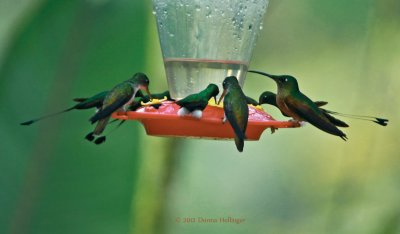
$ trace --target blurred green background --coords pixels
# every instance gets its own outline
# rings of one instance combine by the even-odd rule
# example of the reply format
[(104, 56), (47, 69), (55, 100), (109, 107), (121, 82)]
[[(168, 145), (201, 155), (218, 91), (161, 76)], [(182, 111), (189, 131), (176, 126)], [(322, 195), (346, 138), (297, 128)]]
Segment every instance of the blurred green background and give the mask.
[[(139, 123), (130, 122), (113, 134), (103, 146), (91, 145), (82, 138), (93, 128), (87, 123), (92, 111), (73, 112), (27, 127), (19, 126), (19, 122), (70, 106), (72, 97), (84, 97), (109, 88), (138, 71), (146, 72), (151, 80), (150, 91), (157, 92), (167, 89), (151, 2), (144, 0), (91, 0), (69, 1), (35, 0), (0, 0), (0, 130), (0, 233), (277, 233), (400, 233), (400, 129), (398, 124), (400, 100), (398, 93), (400, 86), (400, 2), (396, 0), (342, 0), (330, 1), (308, 0), (271, 0), (250, 68), (265, 70), (277, 74), (292, 74), (298, 78), (301, 90), (313, 99), (329, 101), (329, 109), (348, 113), (378, 115), (391, 120), (386, 128), (360, 121), (348, 120), (352, 128), (344, 129), (349, 138), (348, 142), (324, 133), (309, 125), (300, 129), (281, 129), (273, 135), (266, 131), (259, 142), (246, 142), (244, 154), (237, 153), (234, 142), (148, 137)], [(253, 97), (266, 90), (276, 90), (275, 83), (253, 75), (248, 75), (244, 91)], [(245, 218), (244, 223), (177, 223), (176, 218), (218, 218), (222, 217)], [(274, 117), (283, 119), (277, 110), (265, 107)]]

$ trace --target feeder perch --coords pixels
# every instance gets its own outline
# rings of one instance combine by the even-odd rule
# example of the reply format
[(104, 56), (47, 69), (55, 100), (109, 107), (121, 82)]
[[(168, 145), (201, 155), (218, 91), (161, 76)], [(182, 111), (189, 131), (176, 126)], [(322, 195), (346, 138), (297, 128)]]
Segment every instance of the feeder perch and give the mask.
[[(201, 120), (190, 116), (186, 116), (182, 117), (177, 115), (180, 106), (171, 101), (164, 101), (162, 105), (157, 110), (153, 107), (149, 106), (142, 107), (135, 111), (129, 111), (121, 115), (114, 113), (113, 118), (124, 120), (135, 120), (139, 121), (143, 124), (147, 134), (154, 136), (183, 137), (218, 139), (229, 139), (234, 138), (234, 133), (228, 121), (223, 124), (222, 120), (224, 116), (223, 108), (209, 104), (204, 111)], [(249, 119), (246, 134), (248, 140), (258, 140), (265, 129), (269, 128), (273, 131), (278, 128), (286, 128), (299, 127), (298, 122), (284, 121), (277, 121), (260, 108), (249, 105)]]
[[(191, 94), (201, 91), (211, 83), (218, 85), (222, 94), (222, 81), (228, 76), (236, 76), (240, 84), (243, 87), (250, 60), (257, 36), (262, 27), (262, 20), (267, 8), (268, 0), (257, 0), (249, 1), (235, 0), (225, 1), (203, 0), (187, 0), (184, 5), (181, 1), (171, 0), (153, 0), (154, 12), (156, 17), (158, 30), (168, 85), (171, 97), (176, 100), (182, 99)], [(140, 121), (144, 126), (148, 135), (158, 136), (187, 137), (218, 139), (229, 139), (234, 138), (234, 133), (229, 122), (223, 123), (224, 112), (221, 106), (209, 104), (204, 111), (201, 120), (188, 116), (180, 117), (177, 113), (180, 107), (172, 101), (162, 101), (162, 105), (157, 109), (151, 106), (144, 106), (135, 111), (129, 111), (125, 113), (114, 113), (112, 117), (119, 119)], [(273, 131), (278, 128), (299, 127), (298, 123), (287, 121), (277, 121), (268, 114), (262, 108), (249, 105), (249, 119), (246, 134), (247, 140), (258, 140), (265, 129), (269, 128)]]

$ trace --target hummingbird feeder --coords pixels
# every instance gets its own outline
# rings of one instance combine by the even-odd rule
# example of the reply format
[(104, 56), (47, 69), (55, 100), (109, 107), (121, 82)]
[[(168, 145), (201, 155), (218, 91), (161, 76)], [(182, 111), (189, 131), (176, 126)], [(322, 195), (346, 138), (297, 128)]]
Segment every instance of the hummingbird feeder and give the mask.
[[(204, 89), (210, 83), (217, 84), (222, 91), (222, 83), (225, 77), (234, 76), (238, 78), (239, 83), (243, 88), (248, 67), (258, 34), (262, 27), (262, 22), (269, 0), (255, 0), (251, 1), (233, 0), (187, 0), (183, 1), (171, 0), (152, 0), (158, 28), (158, 32), (170, 94), (173, 99), (178, 100)], [(178, 116), (179, 106), (171, 101), (163, 101), (161, 106), (157, 109), (151, 106), (144, 106), (135, 111), (129, 111), (124, 115), (113, 114), (114, 118), (140, 121), (144, 126), (148, 135), (159, 136), (188, 137), (218, 139), (227, 139), (234, 138), (234, 133), (229, 123), (223, 123), (224, 112), (223, 108), (210, 102), (203, 112), (201, 119), (189, 116)], [(272, 132), (278, 128), (298, 127), (298, 123), (287, 121), (277, 121), (264, 111), (261, 107), (249, 105), (249, 116), (246, 134), (247, 140), (258, 140), (265, 129), (270, 127)]]

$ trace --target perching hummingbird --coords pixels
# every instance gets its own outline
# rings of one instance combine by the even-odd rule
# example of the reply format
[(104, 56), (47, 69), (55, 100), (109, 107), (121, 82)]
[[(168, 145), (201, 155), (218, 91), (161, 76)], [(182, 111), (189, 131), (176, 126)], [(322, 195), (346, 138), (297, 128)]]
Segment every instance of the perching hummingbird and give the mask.
[[(142, 106), (141, 102), (146, 103), (150, 101), (150, 97), (147, 95), (143, 95), (140, 90), (139, 90), (135, 96), (134, 101), (129, 105), (128, 110), (131, 111), (135, 111)], [(155, 94), (151, 94), (152, 99), (162, 99), (166, 97), (168, 101), (173, 101), (173, 100), (170, 96), (169, 91), (166, 91), (161, 93)], [(98, 145), (104, 143), (106, 140), (106, 135), (104, 135), (99, 137), (94, 140), (94, 143)], [(114, 129), (107, 133), (107, 137), (108, 136), (120, 127), (127, 120), (121, 120), (118, 124)], [(152, 104), (151, 106), (157, 109), (163, 104)], [(88, 137), (89, 139), (87, 140), (93, 140), (94, 138), (93, 133), (90, 133)], [(116, 121), (119, 119), (115, 119), (108, 124), (110, 124)]]
[(329, 120), (314, 102), (305, 95), (299, 91), (299, 87), (297, 81), (294, 77), (287, 75), (272, 75), (267, 73), (256, 71), (248, 71), (250, 72), (260, 74), (268, 77), (272, 79), (277, 83), (278, 90), (276, 98), (276, 103), (281, 112), (288, 116), (292, 117), (296, 121), (306, 121), (318, 128), (326, 132), (340, 137), (346, 141), (347, 139), (346, 134), (341, 131), (333, 124)]
[[(130, 105), (128, 109), (128, 110), (132, 111), (136, 111), (138, 108), (142, 107), (142, 102), (145, 103), (149, 102), (150, 100), (149, 96), (148, 95), (140, 97), (138, 97), (137, 94), (133, 101)], [(172, 99), (168, 90), (161, 93), (153, 94), (151, 94), (151, 95), (153, 99), (163, 99), (166, 97), (168, 101), (174, 101), (174, 99)], [(156, 109), (157, 109), (163, 104), (152, 104), (151, 106), (155, 108)]]
[(222, 85), (224, 90), (218, 102), (218, 105), (224, 98), (223, 105), (225, 116), (223, 121), (225, 122), (227, 118), (234, 131), (235, 135), (235, 143), (237, 148), (239, 152), (243, 152), (244, 142), (246, 138), (245, 134), (247, 126), (249, 112), (245, 94), (243, 92), (236, 77), (234, 76), (230, 76), (225, 78)]
[(216, 97), (219, 93), (219, 89), (217, 85), (213, 84), (209, 84), (206, 88), (198, 93), (192, 94), (180, 100), (176, 101), (176, 104), (180, 106), (181, 107), (178, 112), (177, 115), (182, 116), (190, 114), (194, 117), (200, 119), (202, 116), (202, 111), (207, 107), (209, 99), (213, 97), (216, 102)]
[(87, 98), (77, 98), (73, 99), (74, 101), (79, 102), (79, 103), (65, 110), (50, 114), (34, 119), (21, 123), (21, 125), (30, 125), (40, 120), (41, 120), (61, 114), (75, 109), (79, 110), (86, 109), (97, 108), (97, 109), (101, 108), (103, 101), (106, 96), (108, 92), (109, 91), (103, 91), (91, 97)]
[[(334, 124), (339, 127), (349, 127), (346, 123), (331, 116), (331, 114), (334, 115), (355, 119), (373, 122), (379, 125), (383, 126), (387, 126), (389, 120), (379, 117), (369, 116), (359, 115), (347, 114), (333, 111), (322, 108), (321, 107), (327, 104), (328, 104), (328, 102), (322, 101), (317, 101), (315, 102), (314, 102), (330, 121)], [(277, 107), (276, 100), (276, 94), (272, 93), (273, 92), (266, 91), (261, 94), (259, 100), (260, 105), (263, 104), (269, 104)], [(288, 117), (290, 116), (287, 116), (283, 113), (282, 113), (284, 116)]]
[[(328, 120), (333, 124), (338, 127), (348, 127), (350, 126), (346, 123), (330, 115), (327, 110), (321, 108), (319, 107), (323, 106), (327, 104), (327, 102), (321, 101), (317, 101), (313, 103), (320, 108), (319, 109), (323, 112), (323, 113)], [(266, 91), (262, 93), (259, 98), (259, 103), (260, 105), (265, 104), (269, 104), (274, 106), (278, 108), (279, 109), (276, 102), (276, 94), (272, 92), (268, 91)], [(286, 116), (287, 117), (291, 117), (287, 115), (281, 111), (282, 115)]]
[(151, 99), (151, 95), (148, 89), (149, 81), (148, 77), (142, 73), (136, 73), (132, 78), (121, 83), (115, 86), (107, 95), (104, 100), (101, 108), (94, 116), (90, 118), (91, 124), (98, 122), (93, 132), (94, 135), (100, 135), (104, 130), (113, 112), (120, 110), (126, 111), (129, 106), (130, 105), (139, 89), (146, 91)]

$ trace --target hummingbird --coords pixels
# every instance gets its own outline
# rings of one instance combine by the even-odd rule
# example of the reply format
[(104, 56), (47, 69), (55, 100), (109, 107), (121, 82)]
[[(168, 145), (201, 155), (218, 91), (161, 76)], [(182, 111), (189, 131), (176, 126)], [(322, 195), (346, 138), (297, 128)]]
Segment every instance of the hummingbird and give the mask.
[(175, 103), (181, 107), (178, 112), (177, 115), (182, 116), (190, 114), (194, 117), (200, 119), (202, 116), (202, 111), (207, 107), (209, 99), (213, 97), (216, 102), (216, 97), (219, 93), (219, 89), (217, 85), (213, 84), (209, 84), (206, 88), (198, 93), (192, 94), (182, 99), (175, 102)]
[(73, 110), (80, 110), (87, 109), (96, 108), (97, 110), (101, 108), (103, 101), (106, 96), (108, 92), (109, 91), (104, 91), (91, 96), (93, 97), (85, 98), (74, 98), (73, 100), (78, 103), (75, 105), (71, 107), (61, 111), (43, 116), (38, 118), (34, 119), (21, 123), (21, 125), (30, 125), (38, 121), (51, 117)]
[[(135, 111), (142, 106), (142, 102), (146, 103), (150, 101), (150, 97), (147, 95), (143, 95), (140, 89), (135, 96), (134, 100), (130, 105), (128, 108), (129, 111)], [(168, 89), (167, 91), (161, 93), (151, 94), (151, 97), (157, 99), (162, 99), (166, 96), (167, 100), (173, 101), (173, 100), (170, 96)], [(96, 140), (95, 141), (94, 138), (93, 133), (90, 133), (88, 137), (89, 138), (88, 140), (92, 141), (94, 140), (94, 143), (98, 145), (104, 143), (106, 140), (106, 135), (101, 136), (96, 138)], [(107, 133), (108, 136), (116, 130), (123, 124), (124, 124), (126, 120), (121, 120), (118, 124), (114, 129)], [(157, 109), (163, 104), (153, 104), (152, 106)], [(113, 119), (109, 124), (113, 123), (114, 122), (119, 120), (117, 119)]]
[[(141, 102), (146, 103), (150, 101), (150, 99), (148, 95), (140, 97), (138, 97), (137, 94), (134, 100), (131, 104), (128, 109), (131, 111), (135, 111), (139, 108), (143, 106), (142, 105)], [(165, 97), (166, 97), (168, 101), (175, 101), (175, 100), (171, 98), (169, 91), (168, 90), (161, 93), (151, 94), (152, 98), (157, 99), (162, 99)], [(157, 109), (163, 104), (152, 104), (151, 106), (155, 108), (156, 109)]]
[(281, 112), (288, 116), (292, 117), (296, 121), (306, 121), (313, 125), (321, 130), (333, 135), (339, 136), (341, 138), (345, 141), (347, 140), (346, 134), (340, 130), (332, 123), (330, 121), (319, 107), (309, 98), (300, 91), (297, 80), (293, 76), (287, 75), (273, 75), (259, 71), (255, 71), (252, 70), (248, 72), (260, 74), (268, 77), (272, 79), (276, 82), (278, 87), (278, 91), (276, 97), (276, 103)]
[[(324, 101), (315, 101), (314, 103), (323, 113), (328, 120), (333, 124), (338, 127), (348, 127), (350, 126), (346, 123), (334, 117), (325, 109), (320, 108), (320, 107), (325, 105), (328, 103)], [(279, 108), (277, 104), (276, 103), (276, 94), (272, 92), (268, 91), (266, 91), (262, 93), (259, 98), (259, 103), (260, 105), (265, 104), (269, 104)], [(287, 117), (291, 117), (287, 115), (281, 111), (282, 115), (286, 116)]]
[(104, 100), (101, 108), (95, 115), (90, 118), (91, 123), (93, 124), (97, 122), (97, 125), (92, 133), (90, 133), (85, 137), (87, 138), (94, 135), (100, 135), (104, 130), (113, 112), (121, 110), (126, 111), (133, 100), (136, 94), (140, 90), (145, 90), (151, 99), (151, 95), (148, 89), (149, 81), (148, 77), (143, 73), (135, 73), (133, 77), (115, 86), (107, 95)]
[(230, 76), (225, 78), (222, 84), (224, 90), (218, 102), (218, 104), (224, 99), (223, 103), (224, 113), (225, 115), (223, 121), (224, 122), (228, 120), (234, 131), (235, 135), (235, 143), (238, 151), (243, 152), (244, 142), (246, 138), (245, 134), (248, 122), (248, 118), (249, 112), (245, 94), (243, 92), (236, 77), (234, 76)]
[[(321, 107), (329, 103), (325, 101), (316, 101), (314, 102), (330, 121), (334, 124), (339, 127), (349, 127), (349, 125), (348, 125), (342, 121), (330, 115), (335, 115), (348, 118), (361, 120), (373, 122), (379, 125), (383, 126), (387, 126), (389, 120), (381, 117), (368, 116), (362, 115), (347, 114), (333, 111), (322, 108)], [(276, 100), (276, 94), (273, 93), (268, 91), (264, 91), (260, 96), (259, 101), (260, 104), (269, 104), (277, 107)], [(284, 116), (288, 117), (290, 116), (287, 116), (283, 113), (282, 113)]]

